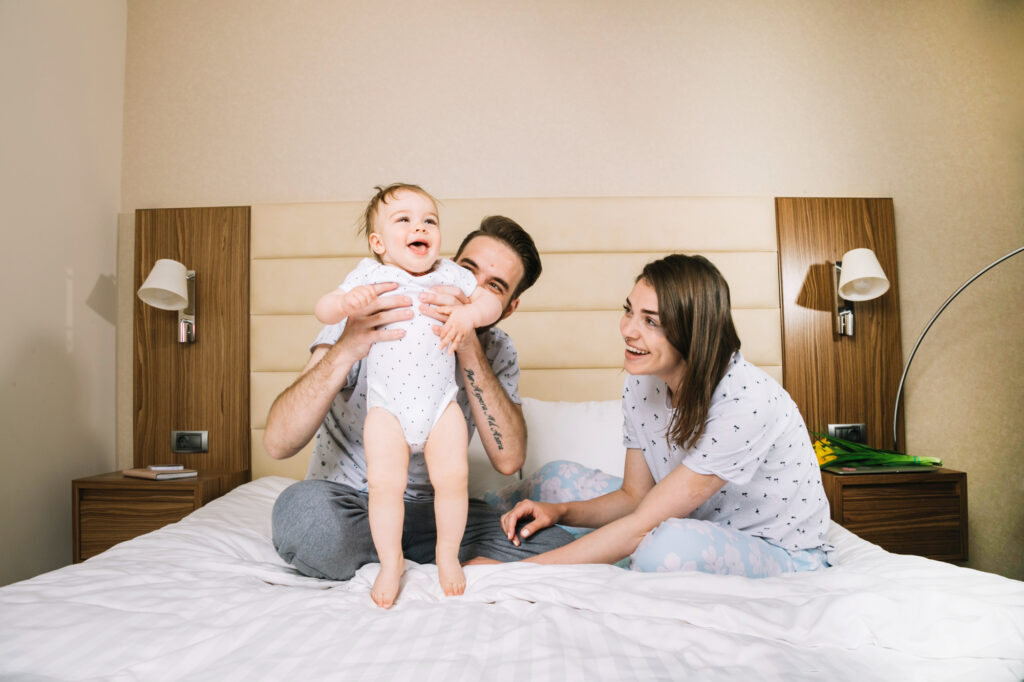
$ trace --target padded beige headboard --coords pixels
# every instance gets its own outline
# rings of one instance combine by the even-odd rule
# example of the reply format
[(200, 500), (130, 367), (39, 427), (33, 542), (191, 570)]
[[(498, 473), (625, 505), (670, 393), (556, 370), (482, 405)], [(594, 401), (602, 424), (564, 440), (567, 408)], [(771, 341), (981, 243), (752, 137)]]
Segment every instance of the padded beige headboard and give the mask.
[[(444, 254), (451, 255), (464, 237), (487, 215), (504, 214), (518, 221), (534, 238), (542, 257), (543, 273), (536, 285), (523, 295), (518, 311), (500, 324), (512, 337), (518, 349), (522, 371), (520, 394), (544, 400), (584, 401), (619, 398), (624, 377), (621, 368), (623, 346), (618, 330), (621, 307), (644, 263), (672, 252), (703, 254), (717, 265), (730, 284), (734, 316), (745, 357), (782, 381), (782, 363), (778, 260), (774, 200), (770, 197), (744, 198), (654, 198), (457, 199), (440, 202)], [(320, 328), (311, 311), (319, 295), (335, 287), (368, 251), (365, 241), (356, 235), (356, 223), (365, 206), (365, 202), (253, 205), (251, 216), (251, 342), (252, 476), (279, 475), (304, 478), (312, 445), (288, 461), (271, 460), (261, 445), (267, 412), (274, 398), (295, 379), (308, 360), (308, 347)]]

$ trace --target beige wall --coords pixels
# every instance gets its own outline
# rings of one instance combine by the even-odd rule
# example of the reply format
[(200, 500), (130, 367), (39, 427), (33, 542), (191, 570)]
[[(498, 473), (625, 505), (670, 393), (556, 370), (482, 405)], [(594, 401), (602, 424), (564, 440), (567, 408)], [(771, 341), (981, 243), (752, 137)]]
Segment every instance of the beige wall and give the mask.
[(0, 337), (0, 464), (4, 473), (0, 478), (0, 585), (67, 564), (71, 559), (70, 481), (76, 477), (113, 469), (115, 462), (114, 374), (116, 305), (116, 221), (121, 199), (121, 162), (126, 8), (124, 0), (95, 0), (87, 4), (73, 0), (0, 0), (0, 213), (3, 266), (0, 270), (0, 288), (4, 298)]

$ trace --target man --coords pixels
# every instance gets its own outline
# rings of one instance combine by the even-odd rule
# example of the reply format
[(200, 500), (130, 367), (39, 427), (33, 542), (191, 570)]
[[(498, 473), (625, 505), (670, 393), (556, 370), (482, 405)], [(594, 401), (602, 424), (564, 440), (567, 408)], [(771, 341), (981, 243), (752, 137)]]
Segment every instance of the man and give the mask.
[[(314, 343), (309, 361), (299, 378), (275, 400), (268, 415), (263, 444), (272, 458), (283, 459), (294, 455), (316, 436), (307, 479), (291, 486), (280, 495), (273, 510), (273, 540), (278, 553), (305, 575), (338, 580), (349, 580), (362, 565), (378, 561), (370, 532), (367, 509), (366, 460), (362, 445), (362, 430), (366, 412), (365, 358), (371, 345), (399, 339), (404, 331), (383, 328), (390, 323), (411, 318), (413, 301), (404, 296), (386, 295), (396, 285), (377, 284), (378, 297), (346, 321), (323, 329)], [(526, 429), (518, 399), (519, 360), (509, 336), (493, 326), (469, 335), (456, 350), (459, 391), (457, 400), (466, 418), (470, 436), (479, 425), (481, 441), (494, 469), (506, 475), (521, 469), (525, 461)], [(498, 294), (504, 304), (501, 320), (515, 312), (521, 295), (541, 274), (540, 258), (531, 237), (510, 218), (491, 216), (463, 240), (454, 260), (475, 274), (478, 285)], [(478, 555), (504, 561), (521, 559), (568, 543), (573, 537), (559, 527), (549, 527), (517, 548), (501, 530), (498, 511), (478, 500), (471, 500), (459, 557), (462, 562)], [(433, 563), (436, 538), (431, 489), (422, 454), (410, 457), (403, 532), (403, 554), (416, 563)], [(459, 292), (447, 290), (420, 295), (420, 310), (442, 323), (448, 317), (444, 307), (467, 302)]]

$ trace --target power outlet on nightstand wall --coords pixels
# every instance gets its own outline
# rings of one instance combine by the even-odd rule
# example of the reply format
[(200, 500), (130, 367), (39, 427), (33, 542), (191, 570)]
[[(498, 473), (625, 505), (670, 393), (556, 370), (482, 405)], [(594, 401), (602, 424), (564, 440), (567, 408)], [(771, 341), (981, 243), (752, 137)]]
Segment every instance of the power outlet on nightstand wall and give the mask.
[(208, 452), (208, 431), (183, 431), (175, 430), (171, 432), (171, 450), (175, 453), (203, 453)]
[(851, 424), (828, 424), (827, 431), (829, 436), (857, 443), (866, 443), (866, 425), (863, 423), (855, 423)]

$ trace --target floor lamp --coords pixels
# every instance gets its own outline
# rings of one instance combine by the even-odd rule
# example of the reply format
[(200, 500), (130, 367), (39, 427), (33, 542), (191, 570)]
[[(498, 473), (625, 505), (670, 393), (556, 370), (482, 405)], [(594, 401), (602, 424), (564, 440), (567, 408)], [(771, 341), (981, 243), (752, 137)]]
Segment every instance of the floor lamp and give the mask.
[(898, 450), (898, 416), (901, 396), (908, 371), (916, 353), (922, 341), (934, 323), (942, 313), (959, 294), (981, 276), (1004, 261), (1024, 251), (1024, 246), (1021, 246), (1004, 255), (981, 270), (959, 287), (942, 305), (932, 317), (915, 343), (903, 371), (896, 396), (895, 401), (893, 423), (893, 436), (894, 450)]

